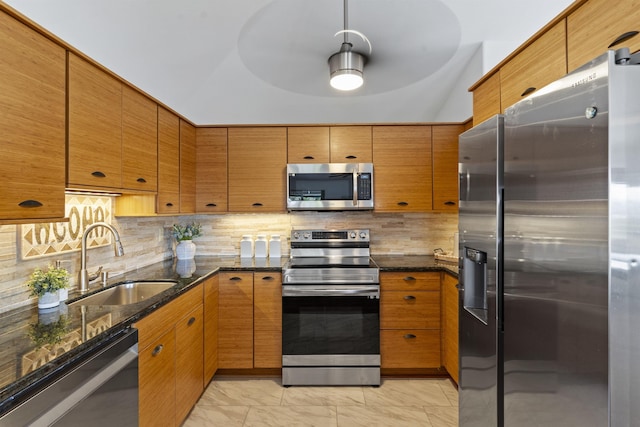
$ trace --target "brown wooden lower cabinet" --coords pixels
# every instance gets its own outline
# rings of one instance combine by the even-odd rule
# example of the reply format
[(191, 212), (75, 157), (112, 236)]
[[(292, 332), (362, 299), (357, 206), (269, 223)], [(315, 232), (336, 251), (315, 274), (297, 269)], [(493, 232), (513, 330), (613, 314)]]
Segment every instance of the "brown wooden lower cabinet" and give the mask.
[[(171, 328), (147, 346), (139, 351), (139, 426), (157, 426), (158, 420), (174, 420), (176, 411), (175, 390), (176, 367), (175, 362), (175, 329)], [(168, 425), (173, 425), (169, 421)]]
[(459, 322), (458, 318), (459, 302), (458, 287), (457, 289), (458, 279), (446, 273), (442, 273), (443, 277), (442, 283), (443, 305), (443, 355), (443, 365), (455, 382), (458, 383), (459, 371)]
[(203, 333), (204, 341), (204, 387), (206, 387), (213, 377), (218, 368), (218, 318), (219, 296), (219, 275), (216, 275), (204, 281), (204, 329)]
[(267, 272), (262, 273), (256, 272), (254, 276), (254, 368), (282, 368), (282, 282), (281, 273)]
[(180, 425), (186, 418), (192, 408), (197, 402), (204, 389), (203, 379), (204, 369), (203, 358), (204, 354), (203, 341), (203, 305), (201, 302), (197, 307), (176, 323), (176, 425)]
[(219, 307), (218, 356), (218, 364), (220, 369), (253, 369), (253, 333), (254, 321), (253, 272), (221, 272), (219, 276), (219, 299), (223, 302)]
[(437, 368), (441, 367), (440, 343), (441, 338), (439, 329), (405, 329), (401, 330), (381, 330), (381, 368), (409, 368), (413, 369), (426, 368)]

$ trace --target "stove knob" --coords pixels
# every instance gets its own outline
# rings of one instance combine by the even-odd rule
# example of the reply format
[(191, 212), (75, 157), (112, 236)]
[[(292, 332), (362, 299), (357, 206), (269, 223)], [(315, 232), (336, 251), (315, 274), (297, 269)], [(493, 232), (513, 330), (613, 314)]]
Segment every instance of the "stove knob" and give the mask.
[(363, 231), (361, 231), (359, 235), (360, 238), (362, 239), (366, 239), (367, 237), (367, 233)]
[(349, 237), (353, 239), (355, 239), (357, 236), (356, 232), (350, 232), (350, 233)]
[(298, 232), (294, 232), (293, 234), (293, 238), (295, 239), (299, 239), (300, 237), (299, 233)]
[(310, 239), (311, 237), (311, 233), (304, 233), (303, 238), (306, 239)]

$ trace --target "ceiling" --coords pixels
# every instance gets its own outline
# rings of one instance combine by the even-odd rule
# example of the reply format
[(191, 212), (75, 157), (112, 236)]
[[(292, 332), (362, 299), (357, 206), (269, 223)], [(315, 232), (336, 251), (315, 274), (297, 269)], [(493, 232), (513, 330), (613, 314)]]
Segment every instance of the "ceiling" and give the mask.
[[(362, 32), (372, 43), (372, 52), (364, 69), (365, 85), (353, 93), (340, 93), (328, 85), (328, 57), (339, 50), (343, 35), (333, 35), (344, 28), (342, 0), (4, 0), (12, 7), (171, 108), (197, 124), (389, 123), (396, 122), (457, 122), (466, 120), (472, 114), (472, 97), (466, 90), (485, 73), (570, 4), (572, 0), (353, 0), (348, 3), (348, 28)], [(349, 35), (356, 51), (368, 54), (368, 48), (359, 36)]]

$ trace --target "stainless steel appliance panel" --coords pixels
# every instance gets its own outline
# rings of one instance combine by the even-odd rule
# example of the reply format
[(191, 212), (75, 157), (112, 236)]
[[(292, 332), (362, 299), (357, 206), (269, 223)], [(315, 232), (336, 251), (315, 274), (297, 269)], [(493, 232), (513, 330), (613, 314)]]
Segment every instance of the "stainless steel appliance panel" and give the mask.
[(640, 421), (640, 336), (638, 329), (640, 322), (640, 222), (640, 103), (640, 66), (613, 66), (610, 70), (610, 87), (609, 91), (610, 107), (609, 150), (610, 173), (609, 194), (610, 235), (609, 240), (610, 262), (609, 329), (610, 425), (615, 427), (635, 425)]
[(283, 385), (379, 385), (381, 381), (379, 368), (356, 366), (347, 368), (341, 367), (318, 367), (311, 369), (300, 367), (293, 367), (283, 368), (282, 373), (282, 379)]
[[(460, 202), (459, 207), (459, 251), (465, 261), (460, 272), (460, 315), (459, 409), (460, 425), (483, 427), (498, 425), (500, 373), (498, 346), (498, 318), (497, 281), (498, 249), (500, 244), (501, 210), (501, 168), (504, 116), (497, 115), (461, 135), (459, 139)], [(474, 303), (479, 300), (483, 302), (479, 305)]]
[(606, 426), (608, 422), (607, 392), (608, 346), (608, 145), (607, 137), (609, 113), (608, 80), (608, 61), (605, 57), (540, 90), (506, 110), (504, 158), (504, 426)]

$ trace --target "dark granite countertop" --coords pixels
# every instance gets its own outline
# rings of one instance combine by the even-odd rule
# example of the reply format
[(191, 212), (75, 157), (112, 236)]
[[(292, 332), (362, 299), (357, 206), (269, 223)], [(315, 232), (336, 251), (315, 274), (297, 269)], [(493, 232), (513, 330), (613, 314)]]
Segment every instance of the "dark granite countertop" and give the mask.
[[(266, 271), (280, 271), (287, 258), (271, 260), (242, 259), (238, 257), (196, 257), (193, 262), (172, 259), (122, 274), (109, 280), (109, 286), (131, 280), (177, 280), (177, 285), (141, 303), (117, 306), (84, 306), (72, 303), (80, 297), (79, 292), (71, 292), (68, 301), (57, 308), (39, 312), (36, 305), (24, 307), (0, 314), (0, 415), (11, 409), (22, 398), (28, 396), (36, 384), (55, 376), (67, 366), (72, 364), (93, 347), (109, 339), (158, 308), (220, 270), (229, 271), (257, 270)], [(457, 266), (436, 261), (433, 256), (412, 256), (372, 255), (382, 271), (446, 271), (457, 276)], [(92, 292), (100, 291), (99, 285), (91, 285)]]

